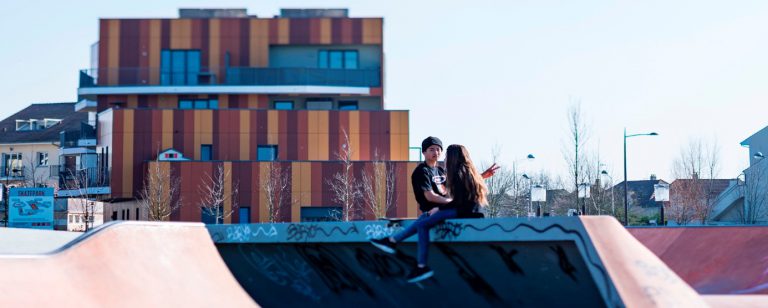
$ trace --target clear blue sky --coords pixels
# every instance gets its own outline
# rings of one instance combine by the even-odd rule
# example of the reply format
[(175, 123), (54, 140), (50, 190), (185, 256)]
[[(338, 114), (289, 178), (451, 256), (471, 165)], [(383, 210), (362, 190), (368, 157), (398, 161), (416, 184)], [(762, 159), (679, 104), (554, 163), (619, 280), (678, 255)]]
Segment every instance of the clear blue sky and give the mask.
[(416, 146), (425, 135), (437, 135), (447, 143), (467, 144), (476, 161), (489, 160), (494, 143), (502, 147), (501, 163), (510, 164), (513, 159), (533, 152), (538, 159), (527, 167), (564, 175), (566, 166), (562, 156), (563, 143), (567, 140), (566, 111), (571, 100), (580, 100), (592, 132), (587, 151), (598, 152), (616, 180), (622, 177), (622, 129), (626, 126), (630, 133), (657, 131), (660, 137), (632, 138), (629, 143), (629, 179), (645, 178), (652, 172), (670, 181), (672, 161), (689, 138), (716, 138), (721, 148), (721, 177), (735, 177), (747, 164), (747, 151), (738, 143), (768, 124), (768, 1), (275, 1), (162, 1), (6, 1), (0, 4), (0, 65), (5, 73), (0, 88), (5, 100), (0, 115), (2, 119), (34, 102), (75, 101), (78, 70), (89, 66), (89, 46), (97, 40), (98, 17), (177, 17), (178, 7), (240, 7), (265, 18), (279, 13), (279, 8), (347, 7), (354, 17), (378, 16), (385, 17), (386, 105), (388, 109), (410, 109), (411, 144)]

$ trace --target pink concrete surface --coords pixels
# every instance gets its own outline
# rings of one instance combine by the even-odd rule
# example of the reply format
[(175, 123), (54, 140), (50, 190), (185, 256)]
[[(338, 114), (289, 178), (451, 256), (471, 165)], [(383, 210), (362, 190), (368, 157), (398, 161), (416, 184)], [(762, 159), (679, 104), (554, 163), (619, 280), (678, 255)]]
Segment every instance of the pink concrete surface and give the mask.
[(236, 281), (219, 255), (206, 229), (202, 224), (184, 223), (159, 223), (137, 222), (110, 225), (80, 238), (72, 245), (53, 253), (41, 255), (0, 255), (0, 307), (252, 307), (257, 306)]
[(705, 294), (768, 294), (768, 227), (665, 227), (663, 228), (629, 228), (628, 231), (656, 255), (678, 275), (700, 293)]

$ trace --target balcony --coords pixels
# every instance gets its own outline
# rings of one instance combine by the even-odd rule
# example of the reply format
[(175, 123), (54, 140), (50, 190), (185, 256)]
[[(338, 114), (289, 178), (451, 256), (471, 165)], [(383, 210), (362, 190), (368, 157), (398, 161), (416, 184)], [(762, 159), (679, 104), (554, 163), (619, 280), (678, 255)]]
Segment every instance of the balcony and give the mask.
[(0, 179), (5, 180), (23, 180), (25, 177), (25, 166), (4, 166), (0, 171)]
[(110, 68), (88, 69), (80, 71), (80, 87), (78, 91), (79, 95), (108, 94), (141, 94), (186, 93), (253, 93), (276, 94), (280, 93), (347, 94), (369, 94), (369, 88), (381, 86), (381, 69), (331, 69), (309, 68), (267, 68), (245, 67), (220, 67), (218, 68), (208, 68), (180, 73), (164, 71), (159, 68)]
[(60, 132), (60, 147), (63, 149), (73, 148), (92, 147), (96, 145), (96, 140), (97, 136), (96, 131), (94, 127), (82, 121), (79, 131), (64, 131)]
[(59, 177), (59, 187), (58, 196), (62, 197), (101, 194), (110, 194), (110, 171), (108, 168), (98, 167), (78, 169), (70, 168), (61, 165), (58, 171)]

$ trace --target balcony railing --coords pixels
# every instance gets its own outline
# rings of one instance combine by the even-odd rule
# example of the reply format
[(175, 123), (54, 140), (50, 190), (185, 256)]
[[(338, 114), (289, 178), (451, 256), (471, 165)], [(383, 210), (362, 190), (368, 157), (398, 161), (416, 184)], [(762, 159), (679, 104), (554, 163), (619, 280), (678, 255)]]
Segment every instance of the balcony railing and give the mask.
[(7, 179), (20, 179), (25, 177), (25, 170), (24, 166), (7, 166), (7, 165), (0, 169), (0, 177)]
[(90, 146), (95, 146), (96, 135), (96, 131), (94, 127), (82, 121), (79, 131), (64, 131), (60, 132), (60, 140), (61, 148), (68, 148)]
[(107, 168), (101, 168), (97, 167), (80, 169), (69, 168), (66, 166), (60, 166), (59, 171), (59, 187), (63, 190), (75, 190), (86, 189), (90, 187), (108, 187), (110, 183), (110, 170)]
[(198, 70), (181, 72), (164, 71), (159, 68), (109, 68), (87, 69), (80, 71), (80, 88), (86, 88), (112, 86), (174, 86), (217, 85), (240, 86), (334, 86), (357, 87), (381, 87), (381, 73), (379, 68), (371, 69), (333, 69), (311, 68), (267, 68), (245, 67), (220, 67), (218, 68), (202, 68)]

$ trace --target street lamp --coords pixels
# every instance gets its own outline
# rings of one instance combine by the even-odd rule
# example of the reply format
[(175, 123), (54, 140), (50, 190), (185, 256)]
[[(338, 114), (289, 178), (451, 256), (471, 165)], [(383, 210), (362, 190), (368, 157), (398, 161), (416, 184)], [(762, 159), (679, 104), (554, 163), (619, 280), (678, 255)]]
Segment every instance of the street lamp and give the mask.
[(605, 175), (606, 176), (610, 179), (611, 191), (611, 200), (612, 214), (615, 218), (615, 214), (614, 195), (615, 197), (614, 190), (614, 186), (613, 184), (614, 182), (612, 178), (606, 170), (602, 170), (601, 173), (601, 175)]
[(656, 136), (659, 134), (655, 132), (636, 134), (627, 135), (625, 127), (624, 130), (624, 140), (623, 144), (624, 148), (624, 203), (625, 214), (624, 221), (624, 226), (628, 226), (628, 193), (627, 172), (627, 157), (626, 142), (627, 138), (639, 136)]
[(530, 217), (532, 216), (532, 177), (531, 177), (525, 173), (521, 176), (525, 179), (528, 180), (529, 184), (529, 204), (527, 216)]

